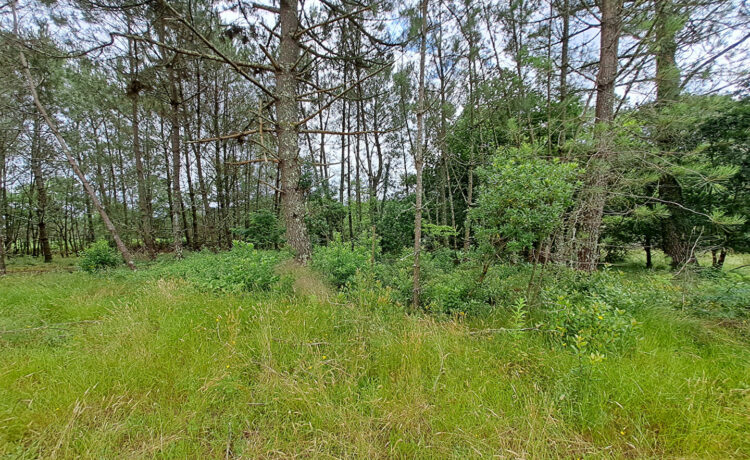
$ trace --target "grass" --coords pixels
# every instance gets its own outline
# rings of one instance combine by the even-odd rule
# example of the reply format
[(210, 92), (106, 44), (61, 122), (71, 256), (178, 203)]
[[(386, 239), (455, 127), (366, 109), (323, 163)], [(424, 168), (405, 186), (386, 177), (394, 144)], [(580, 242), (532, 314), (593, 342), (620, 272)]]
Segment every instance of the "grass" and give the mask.
[[(148, 269), (135, 274), (118, 271), (96, 275), (58, 270), (13, 273), (0, 279), (0, 457), (13, 458), (450, 458), (745, 458), (750, 456), (750, 344), (746, 321), (734, 328), (661, 302), (638, 309), (639, 336), (633, 349), (591, 364), (538, 333), (473, 333), (508, 325), (508, 310), (501, 307), (488, 316), (474, 318), (407, 315), (380, 289), (362, 289), (345, 296), (330, 289), (310, 271), (285, 264), (279, 272), (295, 279), (290, 289), (245, 294), (206, 292), (181, 279), (165, 278)], [(645, 288), (658, 274), (628, 275), (628, 281)], [(669, 283), (677, 295), (684, 286)]]

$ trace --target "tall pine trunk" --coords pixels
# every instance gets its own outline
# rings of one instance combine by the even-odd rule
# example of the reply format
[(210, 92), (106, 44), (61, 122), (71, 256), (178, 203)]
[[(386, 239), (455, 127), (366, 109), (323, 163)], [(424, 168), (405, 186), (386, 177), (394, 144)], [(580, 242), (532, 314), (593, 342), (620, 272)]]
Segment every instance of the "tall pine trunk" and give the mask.
[(42, 159), (43, 151), (39, 120), (35, 118), (34, 122), (33, 135), (31, 151), (31, 167), (35, 186), (37, 194), (36, 207), (39, 246), (45, 263), (52, 263), (52, 255), (46, 226), (47, 192), (42, 170)]
[(286, 242), (292, 248), (296, 262), (306, 263), (311, 254), (311, 245), (304, 219), (305, 213), (303, 191), (300, 186), (301, 172), (301, 161), (298, 142), (298, 109), (296, 67), (300, 53), (300, 46), (297, 35), (299, 25), (297, 0), (281, 0), (279, 9), (281, 38), (279, 52), (279, 69), (276, 73), (276, 105), (279, 167), (280, 171), (281, 199), (283, 217), (286, 225)]
[[(672, 0), (655, 0), (654, 5), (655, 10), (656, 56), (656, 72), (657, 108), (663, 108), (678, 100), (680, 91), (680, 72), (675, 60), (677, 48), (676, 37), (679, 21), (676, 17), (675, 6)], [(683, 201), (682, 187), (675, 176), (669, 172), (665, 172), (660, 179), (658, 190), (660, 200), (665, 202), (670, 215), (662, 221), (662, 248), (671, 261), (672, 268), (676, 268), (695, 260), (692, 256), (691, 226), (687, 212), (679, 206)], [(655, 141), (664, 155), (672, 149), (672, 140), (660, 130)]]
[(141, 89), (141, 84), (138, 78), (137, 53), (137, 42), (131, 40), (130, 66), (131, 80), (128, 91), (132, 104), (132, 133), (133, 137), (132, 146), (136, 169), (136, 176), (138, 196), (138, 201), (141, 224), (141, 234), (147, 254), (152, 260), (155, 256), (155, 249), (152, 231), (151, 215), (147, 193), (146, 180), (143, 163), (143, 156), (141, 151), (140, 138), (139, 99), (139, 94)]
[(613, 153), (611, 142), (611, 134), (608, 129), (614, 117), (615, 83), (617, 72), (619, 39), (621, 31), (621, 20), (622, 0), (600, 0), (601, 25), (600, 36), (600, 56), (599, 69), (596, 81), (595, 136), (596, 151), (589, 161), (580, 211), (580, 227), (577, 233), (580, 239), (578, 249), (578, 269), (586, 271), (593, 271), (597, 268), (599, 257), (598, 243), (607, 193), (607, 188), (610, 182), (608, 170), (609, 162)]
[(416, 143), (414, 156), (416, 173), (416, 198), (414, 240), (413, 286), (412, 291), (412, 310), (417, 311), (420, 305), (420, 264), (421, 242), (423, 180), (424, 132), (425, 100), (425, 72), (427, 25), (427, 14), (428, 0), (422, 0), (420, 11), (421, 28), (420, 33), (420, 55), (417, 111), (416, 115), (417, 125)]

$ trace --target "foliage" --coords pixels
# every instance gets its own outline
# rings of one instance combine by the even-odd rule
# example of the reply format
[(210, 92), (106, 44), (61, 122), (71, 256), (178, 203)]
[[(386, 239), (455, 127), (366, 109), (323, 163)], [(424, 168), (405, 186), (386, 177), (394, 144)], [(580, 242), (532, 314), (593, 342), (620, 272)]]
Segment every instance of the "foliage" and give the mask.
[(590, 357), (594, 361), (611, 352), (621, 351), (632, 345), (636, 337), (636, 320), (628, 313), (610, 305), (601, 299), (593, 298), (584, 300), (580, 298), (560, 297), (547, 310), (548, 330), (562, 341), (563, 346), (569, 346), (575, 353)]
[(466, 315), (475, 315), (489, 311), (489, 305), (480, 297), (482, 293), (476, 281), (478, 275), (475, 270), (458, 269), (442, 273), (428, 279), (423, 285), (422, 296), (426, 311), (436, 313)]
[(104, 269), (116, 267), (122, 263), (121, 257), (109, 244), (106, 240), (98, 240), (87, 248), (84, 252), (80, 260), (80, 266), (82, 270), (91, 273)]
[(517, 253), (532, 246), (535, 242), (546, 237), (560, 224), (562, 214), (572, 202), (572, 196), (576, 186), (577, 166), (571, 163), (562, 163), (556, 160), (551, 161), (541, 158), (538, 153), (538, 147), (525, 144), (520, 148), (508, 148), (500, 150), (492, 159), (489, 167), (480, 170), (482, 181), (476, 206), (472, 211), (472, 217), (477, 223), (477, 238), (484, 252), (494, 254)]
[[(526, 458), (743, 458), (749, 456), (746, 391), (750, 369), (750, 346), (740, 333), (742, 322), (728, 328), (659, 302), (640, 307), (638, 337), (629, 353), (607, 353), (607, 358), (582, 372), (580, 362), (591, 358), (572, 353), (569, 346), (551, 346), (546, 334), (500, 330), (535, 325), (545, 316), (533, 303), (523, 308), (525, 320), (511, 311), (520, 304), (513, 300), (489, 316), (436, 319), (425, 315), (405, 315), (374, 282), (354, 297), (340, 295), (328, 300), (255, 292), (240, 296), (194, 289), (189, 281), (162, 275), (168, 266), (184, 264), (171, 259), (131, 274), (123, 269), (98, 278), (80, 272), (20, 273), (0, 279), (0, 410), (4, 419), (0, 433), (0, 458), (125, 457), (214, 458), (230, 455), (245, 458), (267, 458), (269, 446), (289, 456), (366, 458), (415, 457), (453, 458), (488, 457), (510, 450)], [(640, 271), (593, 280), (548, 266), (545, 278), (562, 290), (569, 280), (577, 290), (589, 292), (600, 281), (633, 292), (640, 286), (646, 293), (674, 282), (670, 274)], [(522, 280), (526, 266), (499, 268), (495, 280)], [(205, 264), (217, 263), (223, 254), (205, 254)], [(700, 289), (708, 291), (718, 280), (705, 279)], [(732, 254), (729, 263), (740, 265)]]
[(427, 223), (423, 223), (422, 228), (422, 233), (425, 247), (429, 249), (437, 249), (447, 245), (448, 241), (458, 235), (457, 231), (453, 227), (445, 225), (440, 225)]
[(259, 249), (270, 249), (277, 248), (280, 243), (282, 238), (283, 230), (279, 224), (276, 214), (268, 210), (264, 209), (250, 213), (248, 220), (248, 224), (246, 228), (233, 229), (234, 233), (242, 237), (244, 241), (252, 244)]
[(365, 270), (369, 267), (371, 259), (371, 248), (364, 244), (355, 244), (353, 248), (350, 243), (343, 242), (338, 233), (331, 242), (326, 246), (318, 246), (314, 248), (312, 260), (312, 266), (328, 279), (329, 282), (340, 288), (348, 285), (353, 282), (357, 273)]
[[(410, 302), (413, 287), (412, 280), (414, 258), (412, 249), (403, 249), (398, 255), (386, 255), (381, 262), (375, 266), (376, 277), (385, 285), (393, 289), (394, 299), (405, 305)], [(435, 278), (443, 276), (450, 276), (450, 272), (456, 268), (456, 257), (455, 252), (444, 248), (431, 252), (423, 252), (420, 257), (422, 285), (428, 285)], [(422, 296), (423, 305), (430, 304), (429, 293), (427, 297)]]
[(324, 190), (317, 190), (308, 199), (307, 208), (308, 212), (305, 219), (306, 224), (313, 244), (323, 244), (333, 239), (334, 233), (343, 231), (343, 223), (347, 213), (346, 206), (324, 194)]
[(382, 214), (377, 223), (377, 232), (381, 239), (381, 245), (383, 253), (397, 253), (404, 248), (413, 244), (414, 234), (414, 202), (413, 197), (406, 199), (397, 199), (389, 200), (383, 205)]
[(173, 263), (163, 264), (159, 272), (161, 276), (182, 278), (188, 281), (199, 289), (206, 291), (237, 292), (247, 291), (269, 290), (273, 288), (279, 280), (279, 276), (275, 273), (275, 268), (282, 258), (281, 253), (255, 250), (252, 243), (234, 241), (231, 251), (217, 255), (207, 251), (188, 255), (184, 260)]
[(708, 283), (702, 282), (701, 285), (689, 299), (689, 307), (699, 315), (726, 318), (738, 318), (742, 319), (750, 317), (750, 280), (739, 276), (722, 275), (719, 271), (719, 276), (715, 279)]

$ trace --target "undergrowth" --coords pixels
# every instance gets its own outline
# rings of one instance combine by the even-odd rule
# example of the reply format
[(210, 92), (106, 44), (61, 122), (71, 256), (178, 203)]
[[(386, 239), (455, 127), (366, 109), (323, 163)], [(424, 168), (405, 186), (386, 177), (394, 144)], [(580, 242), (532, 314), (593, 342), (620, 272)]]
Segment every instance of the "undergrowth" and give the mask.
[[(544, 268), (538, 288), (527, 289), (531, 266), (492, 266), (482, 283), (476, 283), (482, 267), (465, 264), (452, 281), (468, 285), (467, 294), (450, 297), (441, 312), (406, 314), (399, 274), (408, 268), (408, 258), (355, 270), (341, 293), (325, 287), (312, 270), (277, 265), (287, 257), (241, 245), (223, 254), (197, 253), (181, 261), (160, 261), (133, 274), (123, 269), (90, 275), (82, 272), (16, 273), (0, 279), (0, 457), (11, 458), (218, 458), (489, 458), (748, 458), (750, 449), (747, 415), (750, 411), (750, 343), (739, 315), (731, 328), (717, 312), (741, 306), (743, 278), (677, 280), (669, 273), (604, 271), (588, 277), (563, 269)], [(449, 278), (455, 260), (452, 254), (426, 257), (425, 284)], [(425, 293), (427, 305), (439, 305), (439, 288)], [(477, 303), (476, 311), (461, 303), (462, 298)]]

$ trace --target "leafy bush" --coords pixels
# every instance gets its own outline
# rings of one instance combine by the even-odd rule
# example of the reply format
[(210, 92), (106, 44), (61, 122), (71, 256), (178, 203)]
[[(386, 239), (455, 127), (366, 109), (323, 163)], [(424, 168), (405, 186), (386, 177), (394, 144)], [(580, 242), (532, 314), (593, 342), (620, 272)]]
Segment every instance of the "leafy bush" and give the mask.
[(635, 338), (635, 329), (637, 322), (630, 314), (597, 298), (576, 299), (560, 296), (547, 312), (547, 326), (550, 332), (561, 340), (563, 345), (569, 347), (578, 354), (588, 355), (594, 360), (602, 357), (607, 353), (621, 351), (631, 345)]
[(551, 234), (560, 223), (562, 214), (572, 202), (573, 193), (577, 185), (576, 177), (579, 172), (576, 164), (545, 160), (539, 154), (541, 146), (525, 144), (519, 148), (502, 149), (493, 157), (490, 165), (478, 171), (482, 181), (476, 206), (470, 212), (471, 218), (477, 222), (476, 229), (477, 239), (483, 252), (493, 256), (519, 252), (532, 246), (535, 242)]
[(81, 270), (91, 273), (103, 269), (117, 267), (121, 262), (121, 257), (115, 250), (111, 248), (106, 240), (98, 240), (87, 248), (83, 253), (80, 263)]
[(281, 254), (277, 252), (258, 251), (254, 248), (253, 244), (235, 241), (232, 248), (229, 252), (218, 254), (203, 252), (190, 255), (183, 260), (165, 266), (161, 272), (165, 275), (183, 278), (202, 290), (212, 291), (235, 292), (261, 290), (268, 290), (274, 287), (279, 280), (279, 276), (274, 271), (281, 258)]
[(425, 282), (422, 288), (422, 299), (426, 310), (437, 313), (460, 314), (467, 314), (472, 315), (487, 311), (490, 307), (482, 296), (483, 292), (477, 282), (478, 275), (475, 270), (457, 269), (451, 272), (446, 272), (433, 277)]
[(283, 230), (280, 226), (276, 214), (266, 209), (250, 213), (247, 227), (240, 229), (233, 229), (234, 233), (242, 237), (244, 241), (251, 243), (257, 248), (266, 249), (272, 249), (278, 246), (281, 241)]
[(346, 243), (342, 241), (340, 235), (336, 235), (333, 241), (326, 246), (319, 246), (314, 249), (312, 260), (312, 266), (327, 278), (331, 283), (340, 288), (344, 287), (353, 282), (358, 271), (364, 271), (370, 266), (371, 248), (365, 245), (355, 245), (353, 250), (350, 243)]
[(383, 206), (381, 218), (377, 221), (377, 233), (381, 238), (382, 242), (381, 244), (383, 253), (398, 253), (406, 247), (413, 245), (414, 233), (414, 196), (386, 201)]

